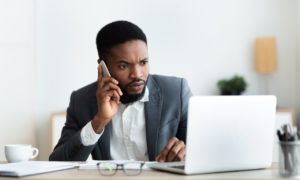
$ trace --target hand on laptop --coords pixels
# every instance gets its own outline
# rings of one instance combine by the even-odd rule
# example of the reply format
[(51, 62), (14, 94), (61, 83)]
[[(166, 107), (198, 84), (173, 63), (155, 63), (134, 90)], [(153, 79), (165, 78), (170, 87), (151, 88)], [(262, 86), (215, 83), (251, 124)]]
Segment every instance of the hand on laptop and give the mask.
[(181, 161), (185, 159), (185, 156), (186, 150), (184, 142), (176, 138), (177, 137), (172, 137), (169, 141), (167, 145), (165, 147), (155, 159), (157, 161), (162, 162), (177, 161)]

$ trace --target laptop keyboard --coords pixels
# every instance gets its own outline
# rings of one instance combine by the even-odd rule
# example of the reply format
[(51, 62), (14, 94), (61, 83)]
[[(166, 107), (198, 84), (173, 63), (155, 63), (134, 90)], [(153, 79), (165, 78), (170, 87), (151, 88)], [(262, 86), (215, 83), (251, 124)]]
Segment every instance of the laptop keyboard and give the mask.
[(183, 165), (173, 165), (175, 166), (171, 166), (169, 167), (180, 169), (184, 169), (185, 166)]

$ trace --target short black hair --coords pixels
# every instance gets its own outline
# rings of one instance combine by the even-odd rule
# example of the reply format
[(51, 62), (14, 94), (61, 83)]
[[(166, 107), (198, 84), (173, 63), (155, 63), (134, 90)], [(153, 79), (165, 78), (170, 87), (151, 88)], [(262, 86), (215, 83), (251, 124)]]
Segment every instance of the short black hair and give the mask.
[(99, 31), (97, 35), (96, 42), (99, 58), (101, 61), (101, 59), (105, 59), (105, 56), (109, 49), (116, 45), (121, 44), (128, 41), (135, 40), (141, 40), (147, 44), (147, 40), (146, 36), (142, 30), (141, 28), (140, 28), (136, 25), (128, 21), (120, 20), (122, 21), (115, 21), (110, 23), (106, 25)]

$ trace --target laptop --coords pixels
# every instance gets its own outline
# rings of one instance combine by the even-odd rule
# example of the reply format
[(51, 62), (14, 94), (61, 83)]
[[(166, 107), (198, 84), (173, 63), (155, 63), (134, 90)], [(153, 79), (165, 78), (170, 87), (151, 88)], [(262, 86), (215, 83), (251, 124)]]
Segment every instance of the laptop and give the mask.
[(272, 162), (273, 140), (274, 136), (276, 105), (276, 97), (271, 95), (266, 95), (258, 96), (192, 96), (189, 101), (188, 118), (186, 146), (186, 155), (185, 162), (156, 163), (148, 165), (154, 169), (184, 174), (195, 174), (234, 171), (267, 168), (271, 166)]

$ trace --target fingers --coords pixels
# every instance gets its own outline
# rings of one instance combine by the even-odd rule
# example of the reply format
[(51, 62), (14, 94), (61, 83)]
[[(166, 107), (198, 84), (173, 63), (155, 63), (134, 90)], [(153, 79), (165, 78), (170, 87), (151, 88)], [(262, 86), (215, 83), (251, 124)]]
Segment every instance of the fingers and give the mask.
[[(102, 81), (106, 81), (106, 82), (101, 83), (103, 84), (99, 89), (98, 87), (97, 94), (97, 98), (100, 98), (98, 103), (101, 102), (103, 102), (102, 103), (111, 101), (111, 100), (116, 102), (119, 103), (120, 96), (124, 95), (123, 94), (119, 86), (114, 83), (109, 79), (104, 79), (103, 77)], [(103, 100), (100, 100), (101, 99)]]
[(123, 94), (119, 87), (118, 86), (114, 84), (109, 84), (109, 83), (107, 84), (101, 88), (98, 88), (97, 92), (97, 96), (98, 102), (99, 104), (103, 105), (103, 103), (112, 102), (114, 101), (115, 102), (118, 104), (119, 104), (120, 98)]
[(170, 151), (169, 152), (166, 158), (168, 162), (169, 161), (174, 161), (180, 159), (182, 159), (178, 156), (180, 151), (183, 150), (183, 149), (185, 146), (183, 141), (177, 141)]
[(109, 81), (106, 83), (101, 87), (103, 91), (108, 91), (115, 90), (118, 94), (120, 96), (124, 95), (123, 94), (119, 86), (114, 83), (113, 83), (110, 81)]
[(115, 101), (118, 105), (119, 103), (120, 97), (117, 91), (113, 90), (111, 90), (109, 91), (103, 92), (101, 96), (102, 96), (103, 100), (103, 104), (104, 102)]
[(184, 148), (181, 149), (178, 153), (176, 158), (178, 158), (174, 161), (180, 161), (185, 160), (186, 150), (185, 146)]
[(163, 162), (167, 161), (167, 157), (172, 148), (176, 143), (178, 139), (174, 137), (172, 138), (171, 138), (165, 147), (161, 152), (156, 158), (156, 161)]
[[(102, 74), (102, 69), (101, 65), (98, 65), (98, 87), (101, 87), (97, 89), (99, 89), (103, 92), (112, 91), (107, 93), (111, 95), (112, 95), (114, 90), (117, 91), (118, 95), (118, 96), (122, 96), (123, 94), (119, 86), (118, 85), (119, 82), (115, 79), (111, 77), (103, 77)], [(106, 93), (101, 93), (104, 94), (108, 94)]]
[(156, 158), (156, 161), (164, 162), (165, 161), (179, 161), (184, 160), (185, 156), (185, 146), (184, 142), (179, 140), (175, 137), (174, 137), (170, 139), (168, 143), (162, 151)]
[(120, 97), (117, 91), (113, 90), (114, 91), (109, 91), (110, 94), (108, 96), (111, 98), (109, 99), (107, 100), (109, 101), (114, 101), (118, 104), (119, 104), (120, 98)]

